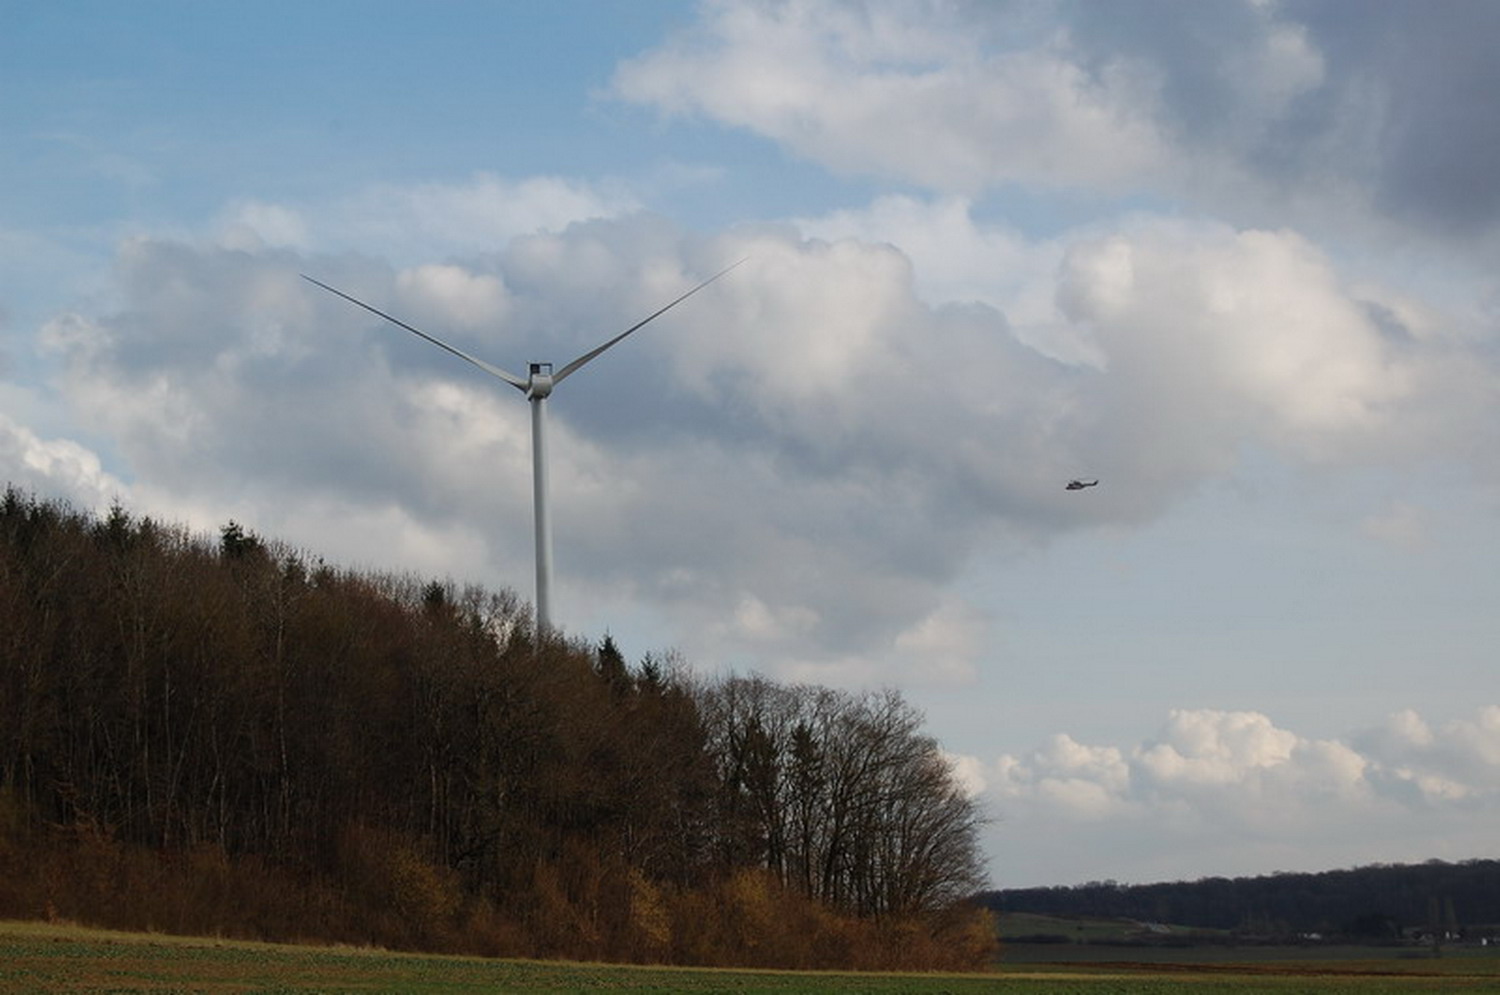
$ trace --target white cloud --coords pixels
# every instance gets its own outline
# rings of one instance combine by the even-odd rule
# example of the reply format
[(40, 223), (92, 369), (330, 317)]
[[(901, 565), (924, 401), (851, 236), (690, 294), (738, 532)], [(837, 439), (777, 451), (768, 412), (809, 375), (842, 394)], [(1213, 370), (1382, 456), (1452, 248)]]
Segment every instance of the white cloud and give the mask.
[(947, 599), (924, 617), (894, 637), (892, 645), (894, 653), (909, 660), (929, 678), (959, 684), (972, 683), (977, 673), (976, 664), (983, 654), (989, 629), (988, 618), (970, 604), (952, 599)]
[(439, 326), (453, 325), (470, 330), (499, 325), (505, 318), (508, 303), (506, 289), (500, 278), (492, 274), (477, 274), (457, 265), (426, 264), (402, 271), (397, 275), (396, 288), (400, 293), (402, 303), (410, 313), (420, 315), (431, 314)]
[(563, 230), (572, 224), (626, 215), (641, 210), (635, 197), (617, 185), (546, 176), (514, 180), (481, 171), (464, 180), (410, 184), (374, 184), (325, 202), (294, 204), (239, 199), (221, 211), (215, 225), (215, 240), (225, 248), (243, 251), (348, 252), (384, 258), (413, 269), (441, 259), (497, 252), (519, 237)]
[(1121, 752), (1115, 747), (1087, 747), (1066, 734), (1056, 734), (1048, 743), (1022, 758), (1002, 756), (995, 762), (992, 792), (1000, 802), (1002, 814), (1006, 815), (1009, 804), (1022, 799), (1085, 821), (1097, 820), (1120, 814), (1129, 801), (1126, 794), (1129, 783), (1130, 771)]
[(822, 216), (797, 219), (796, 226), (807, 237), (835, 242), (845, 240), (892, 245), (911, 261), (914, 293), (929, 307), (976, 301), (1004, 312), (1020, 338), (1030, 346), (1065, 362), (1098, 365), (1100, 361), (1095, 344), (1061, 319), (1054, 304), (1054, 282), (1065, 248), (1064, 241), (1030, 242), (1004, 222), (981, 224), (974, 219), (971, 201), (958, 197), (918, 198), (906, 195), (885, 195), (861, 209), (844, 209)]
[[(616, 603), (628, 591), (670, 615), (682, 649), (701, 658), (778, 668), (806, 679), (852, 682), (901, 675), (939, 684), (972, 681), (988, 640), (986, 616), (951, 592), (956, 577), (999, 536), (1043, 539), (1079, 525), (1153, 519), (1202, 482), (1232, 469), (1244, 445), (1314, 464), (1432, 452), (1400, 436), (1442, 445), (1473, 405), (1453, 409), (1450, 384), (1430, 370), (1466, 353), (1452, 341), (1399, 336), (1364, 303), (1381, 288), (1346, 286), (1331, 262), (1297, 235), (1147, 219), (1037, 247), (976, 224), (959, 203), (877, 205), (869, 225), (918, 236), (924, 266), (943, 271), (940, 231), (967, 232), (968, 275), (922, 295), (916, 262), (891, 242), (809, 239), (790, 227), (748, 229), (705, 241), (643, 214), (514, 238), (497, 254), (397, 269), (376, 260), (137, 238), (121, 247), (119, 312), (53, 320), (44, 338), (64, 366), (63, 388), (86, 427), (109, 438), (136, 478), (195, 507), (250, 505), (247, 523), (316, 535), (280, 509), (307, 503), (399, 510), (400, 533), (379, 545), (425, 564), (423, 528), (452, 542), (453, 562), (483, 562), (487, 581), (530, 591), (529, 417), (519, 397), (441, 352), (296, 278), (307, 270), (506, 369), (538, 357), (565, 362), (647, 313), (734, 257), (750, 261), (566, 384), (553, 401), (552, 468), (563, 596), (587, 603)], [(1012, 300), (1038, 326), (1062, 327), (1092, 362), (1067, 362), (1014, 329), (1004, 309)], [(1082, 465), (1111, 478), (1110, 496), (1059, 505), (1056, 487)], [(975, 262), (989, 244), (1057, 261), (988, 279)], [(461, 536), (487, 537), (477, 561)], [(861, 229), (852, 213), (828, 226)], [(1470, 363), (1469, 378), (1492, 376), (1482, 363)]]
[(1453, 719), (1433, 729), (1413, 711), (1405, 710), (1392, 714), (1382, 726), (1361, 735), (1355, 742), (1374, 759), (1381, 776), (1387, 780), (1389, 789), (1403, 793), (1413, 787), (1421, 798), (1433, 801), (1492, 799), (1500, 796), (1500, 706), (1481, 707), (1473, 719)]
[(1458, 241), (1457, 261), (1471, 257), (1476, 236), (1495, 251), (1500, 202), (1491, 179), (1500, 160), (1493, 103), (1473, 96), (1494, 89), (1500, 74), (1489, 54), (1500, 16), (1482, 5), (1465, 7), (1463, 16), (1434, 18), (1415, 5), (1389, 4), (1352, 13), (1341, 5), (1293, 5), (1246, 0), (1212, 4), (1046, 5), (995, 2), (939, 4), (723, 0), (702, 5), (698, 22), (616, 69), (614, 95), (676, 117), (699, 116), (753, 132), (834, 172), (914, 183), (932, 191), (973, 197), (1014, 186), (1090, 193), (1094, 197), (1146, 195), (1209, 210), (1238, 224), (1295, 224), (1382, 243), (1413, 237)]
[(301, 250), (311, 248), (311, 242), (307, 221), (300, 212), (287, 206), (250, 200), (236, 203), (223, 212), (218, 224), (220, 243), (228, 248), (249, 251), (260, 251), (268, 247)]
[(1192, 785), (1220, 785), (1235, 782), (1246, 769), (1270, 768), (1285, 763), (1290, 759), (1297, 738), (1293, 734), (1273, 727), (1267, 717), (1252, 713), (1229, 713), (1201, 710), (1177, 710), (1172, 712), (1158, 742), (1142, 748), (1137, 758), (1140, 771), (1153, 782), (1165, 784), (1175, 782)]
[(1071, 245), (1059, 282), (1057, 304), (1068, 320), (1088, 328), (1109, 372), (1098, 380), (1096, 400), (1112, 421), (1095, 437), (1108, 451), (1128, 453), (1138, 471), (1165, 486), (1225, 470), (1239, 445), (1255, 441), (1297, 461), (1319, 464), (1409, 456), (1418, 421), (1405, 419), (1410, 412), (1445, 413), (1424, 427), (1450, 426), (1421, 439), (1431, 445), (1451, 435), (1450, 396), (1431, 382), (1425, 367), (1433, 359), (1392, 342), (1322, 254), (1295, 234), (1149, 222)]
[(1163, 152), (1152, 124), (1136, 110), (1149, 102), (1144, 80), (1114, 67), (1092, 74), (1068, 56), (1064, 36), (1054, 35), (1029, 48), (991, 49), (976, 43), (973, 19), (965, 13), (927, 5), (855, 5), (791, 2), (705, 4), (702, 22), (652, 51), (618, 67), (614, 88), (623, 99), (654, 105), (671, 114), (704, 114), (767, 136), (838, 172), (892, 175), (948, 191), (973, 192), (1006, 181), (1095, 184), (1137, 174), (1159, 161)]
[[(1190, 868), (1205, 866), (1204, 841), (1217, 839), (1227, 844), (1213, 873), (1266, 873), (1280, 869), (1323, 869), (1371, 860), (1399, 861), (1470, 856), (1486, 851), (1500, 822), (1500, 707), (1486, 706), (1473, 719), (1452, 720), (1434, 731), (1412, 710), (1395, 714), (1382, 729), (1341, 740), (1311, 739), (1277, 726), (1266, 714), (1202, 709), (1173, 710), (1158, 735), (1128, 748), (1084, 745), (1061, 733), (1028, 754), (1000, 756), (981, 774), (1002, 825), (993, 835), (997, 866), (1005, 867), (1007, 854), (1047, 853), (1054, 861), (1070, 846), (1080, 853), (1075, 880), (1121, 874), (1095, 872), (1109, 863), (1087, 853), (1102, 842), (1101, 822), (1109, 827), (1120, 865), (1137, 869), (1131, 880), (1191, 875)], [(1296, 867), (1278, 863), (1295, 855)]]
[(76, 442), (66, 439), (44, 439), (0, 413), (0, 482), (46, 499), (64, 498), (79, 508), (99, 512), (117, 500), (126, 502), (131, 496), (130, 488), (122, 481), (104, 470), (98, 455)]
[(944, 752), (944, 757), (948, 763), (953, 777), (959, 788), (967, 797), (977, 798), (985, 792), (987, 784), (983, 761), (975, 757), (953, 754)]
[[(1209, 222), (1192, 223), (1140, 215), (1031, 244), (1006, 228), (976, 224), (963, 201), (884, 198), (865, 211), (846, 211), (801, 223), (825, 237), (887, 242), (910, 259), (912, 292), (933, 308), (973, 300), (995, 308), (1020, 343), (1080, 370), (1104, 371), (1044, 403), (1046, 378), (1032, 378), (1026, 404), (1072, 420), (1072, 443), (1092, 446), (1066, 463), (1156, 475), (1164, 489), (1225, 471), (1238, 446), (1250, 441), (1309, 464), (1414, 458), (1419, 453), (1458, 455), (1474, 436), (1461, 427), (1481, 418), (1496, 389), (1495, 367), (1475, 347), (1474, 322), (1451, 314), (1405, 288), (1346, 273), (1324, 251), (1293, 231), (1238, 230)], [(992, 373), (987, 384), (974, 383), (973, 401), (1004, 392), (992, 357), (956, 349), (952, 340), (942, 343), (959, 386), (970, 368)], [(1130, 468), (1117, 468), (1116, 456), (1128, 456)], [(1148, 436), (1164, 444), (1145, 447)]]
[(335, 246), (368, 253), (377, 252), (397, 260), (423, 261), (438, 257), (500, 251), (515, 237), (562, 230), (572, 223), (619, 216), (639, 210), (639, 204), (625, 191), (559, 177), (536, 177), (514, 181), (489, 173), (478, 173), (466, 182), (426, 183), (409, 186), (375, 185), (318, 213), (314, 234), (320, 247)]
[(796, 640), (805, 636), (818, 622), (818, 617), (812, 610), (795, 606), (783, 606), (775, 610), (755, 595), (746, 593), (734, 608), (729, 629), (726, 633), (732, 640), (754, 644), (774, 644)]
[(1384, 408), (1401, 398), (1406, 385), (1376, 327), (1339, 283), (1328, 261), (1307, 242), (1290, 232), (1176, 232), (1166, 227), (1077, 244), (1066, 263), (1061, 304), (1070, 318), (1097, 327), (1107, 363), (1172, 360), (1172, 371), (1195, 381), (1194, 392), (1208, 387), (1220, 408), (1245, 403), (1240, 416), (1269, 417), (1282, 424), (1290, 437), (1314, 442), (1321, 435), (1357, 431), (1378, 422)]

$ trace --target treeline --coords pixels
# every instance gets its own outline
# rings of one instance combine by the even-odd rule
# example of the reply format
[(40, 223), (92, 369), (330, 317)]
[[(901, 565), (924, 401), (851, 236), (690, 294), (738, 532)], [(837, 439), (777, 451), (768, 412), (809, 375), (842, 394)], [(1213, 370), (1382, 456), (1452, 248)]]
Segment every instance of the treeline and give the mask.
[(985, 965), (995, 942), (988, 914), (965, 900), (981, 885), (980, 820), (912, 708), (893, 692), (854, 695), (751, 678), (698, 679), (675, 660), (647, 658), (632, 667), (608, 638), (598, 647), (534, 637), (526, 606), (511, 594), (335, 568), (230, 524), (210, 538), (114, 508), (102, 519), (10, 489), (0, 501), (0, 917), (50, 916), (104, 925), (282, 940), (320, 940), (502, 955), (796, 967), (963, 968)]
[(1435, 930), (1455, 938), (1471, 934), (1490, 935), (1500, 923), (1500, 860), (1477, 859), (1454, 863), (1434, 860), (1414, 865), (1377, 865), (1315, 873), (1284, 873), (1237, 879), (1215, 877), (1195, 881), (1128, 886), (1109, 881), (1076, 886), (1004, 890), (985, 893), (981, 900), (992, 910), (1057, 915), (1118, 917), (1212, 929), (1236, 930), (1248, 935), (1310, 934), (1379, 940)]

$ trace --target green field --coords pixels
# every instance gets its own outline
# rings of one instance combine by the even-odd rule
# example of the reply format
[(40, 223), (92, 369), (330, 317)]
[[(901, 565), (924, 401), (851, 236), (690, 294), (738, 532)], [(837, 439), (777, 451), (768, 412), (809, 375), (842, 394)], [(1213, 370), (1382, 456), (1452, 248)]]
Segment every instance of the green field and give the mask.
[(1500, 990), (1500, 957), (1455, 957), (1420, 960), (1356, 960), (1174, 965), (1114, 964), (1006, 967), (987, 975), (901, 975), (712, 970), (548, 963), (414, 955), (363, 949), (277, 945), (111, 932), (66, 925), (0, 922), (0, 991), (11, 992), (493, 992), (556, 992), (913, 993), (927, 995), (1004, 992), (1068, 995), (1221, 992), (1397, 993)]

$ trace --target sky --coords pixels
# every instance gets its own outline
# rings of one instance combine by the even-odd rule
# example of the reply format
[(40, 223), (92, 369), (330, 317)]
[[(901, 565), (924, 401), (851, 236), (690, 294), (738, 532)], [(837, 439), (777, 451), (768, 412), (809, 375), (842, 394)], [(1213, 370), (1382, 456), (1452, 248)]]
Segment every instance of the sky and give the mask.
[(84, 509), (127, 508), (213, 535), (229, 519), (341, 565), (533, 592), (530, 413), (519, 392), (298, 277), (310, 274), (504, 369), (567, 363), (739, 258), (745, 263), (571, 376), (549, 399), (555, 622), (569, 637), (677, 659), (702, 675), (751, 674), (852, 690), (893, 687), (918, 708), (988, 818), (982, 841), (994, 887), (1177, 880), (1500, 855), (1500, 611), (1500, 60), (1500, 6), (1483, 0), (1081, 0), (497, 3), (0, 1), (0, 481)]

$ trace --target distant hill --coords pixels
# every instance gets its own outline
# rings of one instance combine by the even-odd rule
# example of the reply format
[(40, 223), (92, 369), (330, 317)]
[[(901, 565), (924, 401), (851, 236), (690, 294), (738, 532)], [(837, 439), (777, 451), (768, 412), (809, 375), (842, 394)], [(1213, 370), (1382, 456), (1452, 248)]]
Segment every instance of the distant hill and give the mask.
[(992, 911), (1065, 916), (1119, 917), (1208, 929), (1236, 930), (1248, 934), (1318, 933), (1374, 940), (1397, 937), (1403, 932), (1435, 926), (1457, 935), (1500, 924), (1500, 860), (1477, 859), (1454, 863), (1434, 860), (1414, 865), (1376, 865), (1316, 873), (1285, 873), (1234, 879), (1215, 877), (1191, 881), (1128, 886), (1108, 881), (1073, 886), (1000, 890), (983, 893), (979, 900)]

